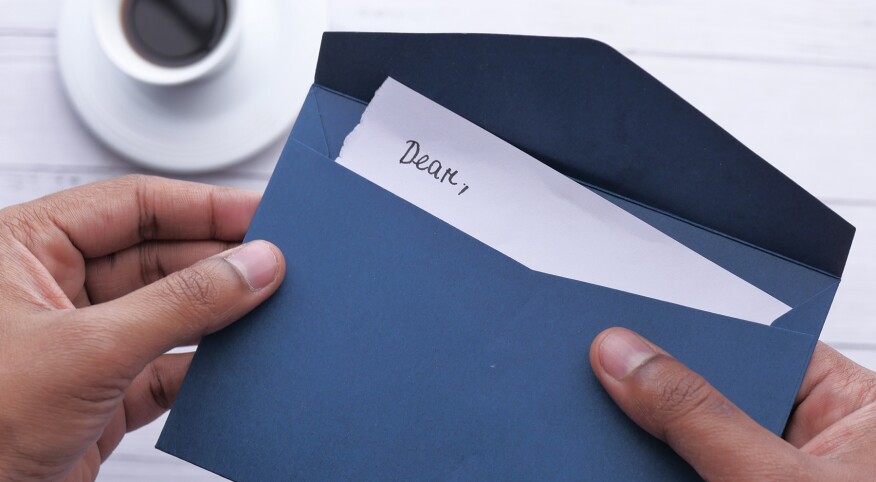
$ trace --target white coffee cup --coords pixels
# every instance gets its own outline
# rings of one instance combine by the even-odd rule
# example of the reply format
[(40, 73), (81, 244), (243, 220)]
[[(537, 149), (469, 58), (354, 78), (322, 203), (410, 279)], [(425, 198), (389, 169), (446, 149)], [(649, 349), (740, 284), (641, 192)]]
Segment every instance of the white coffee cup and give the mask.
[(123, 10), (126, 0), (91, 0), (91, 16), (98, 41), (104, 53), (115, 66), (133, 79), (149, 84), (166, 86), (183, 84), (206, 78), (219, 71), (234, 54), (240, 40), (241, 16), (238, 11), (243, 2), (235, 0), (226, 0), (227, 10), (226, 24), (219, 42), (206, 56), (190, 64), (182, 66), (163, 66), (146, 59), (131, 44), (126, 35), (123, 17)]

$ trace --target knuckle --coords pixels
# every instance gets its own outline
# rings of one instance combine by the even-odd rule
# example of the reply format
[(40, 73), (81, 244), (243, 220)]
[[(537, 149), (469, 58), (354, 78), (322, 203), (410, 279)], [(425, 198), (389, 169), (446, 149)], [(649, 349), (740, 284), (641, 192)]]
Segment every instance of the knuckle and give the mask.
[(154, 193), (150, 186), (152, 181), (144, 177), (139, 177), (131, 181), (133, 185), (133, 190), (138, 208), (139, 213), (138, 218), (139, 222), (138, 231), (138, 235), (141, 240), (151, 240), (159, 237), (160, 230), (159, 225), (158, 218), (155, 212), (155, 204)]
[(654, 358), (639, 370), (639, 385), (644, 388), (640, 402), (654, 425), (668, 432), (681, 421), (687, 420), (698, 412), (729, 414), (734, 407), (700, 375), (688, 369), (673, 359), (662, 355)]
[(707, 382), (700, 376), (692, 372), (687, 371), (675, 374), (661, 385), (656, 395), (656, 404), (655, 409), (660, 412), (671, 414), (684, 413), (691, 410), (692, 406), (707, 396), (709, 389)]
[(156, 405), (164, 410), (170, 409), (172, 402), (167, 389), (163, 373), (158, 367), (155, 361), (149, 364), (149, 391)]
[(862, 407), (876, 401), (876, 377), (868, 370), (857, 367), (860, 369), (852, 369), (847, 377), (844, 381), (844, 385), (841, 392), (848, 393), (855, 402), (855, 407)]
[(132, 197), (138, 208), (139, 212), (138, 217), (139, 221), (138, 232), (140, 240), (151, 240), (159, 237), (160, 227), (155, 213), (156, 195), (159, 186), (167, 180), (160, 177), (141, 174), (128, 174), (105, 182), (98, 188), (107, 193), (122, 193), (129, 197)]
[(11, 237), (27, 247), (32, 247), (38, 244), (39, 239), (46, 223), (48, 211), (52, 208), (46, 204), (52, 205), (52, 201), (48, 199), (44, 199), (18, 206), (12, 210), (4, 217), (3, 224), (4, 229)]
[(219, 300), (219, 288), (216, 281), (204, 267), (196, 265), (173, 274), (167, 278), (170, 295), (176, 298), (179, 303), (190, 306), (194, 309), (201, 311), (212, 311), (217, 307)]
[(140, 278), (143, 285), (148, 285), (167, 276), (167, 271), (164, 267), (161, 259), (160, 246), (159, 244), (148, 242), (138, 244), (138, 253)]
[(830, 382), (831, 390), (837, 393), (842, 393), (847, 398), (854, 397), (858, 398), (859, 406), (865, 403), (875, 395), (876, 387), (876, 376), (871, 372), (839, 354), (836, 354), (836, 360), (830, 362), (830, 368), (828, 369), (824, 378)]
[(155, 176), (133, 173), (135, 174), (127, 174), (106, 182), (110, 184), (116, 184), (123, 188), (132, 188), (136, 189), (152, 183), (157, 182), (160, 178)]
[(638, 384), (643, 387), (637, 402), (647, 424), (657, 437), (671, 444), (675, 439), (682, 437), (691, 423), (701, 423), (705, 420), (732, 414), (738, 410), (700, 375), (688, 369), (672, 358), (659, 355), (640, 368)]

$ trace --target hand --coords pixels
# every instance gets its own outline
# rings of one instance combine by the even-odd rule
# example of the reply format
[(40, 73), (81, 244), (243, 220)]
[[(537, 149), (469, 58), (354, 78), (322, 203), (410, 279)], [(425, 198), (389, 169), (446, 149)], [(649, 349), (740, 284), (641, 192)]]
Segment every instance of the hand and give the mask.
[(235, 247), (244, 235), (260, 198), (256, 193), (139, 176), (131, 176), (74, 189), (0, 211), (0, 461), (0, 480), (94, 480), (99, 468), (126, 433), (152, 421), (171, 406), (191, 359), (191, 354), (164, 355), (169, 349), (191, 343), (233, 322), (274, 293), (286, 271), (280, 250), (262, 240)]
[(876, 471), (876, 374), (857, 365), (822, 343), (818, 344), (805, 377), (783, 440), (757, 424), (699, 376), (656, 346), (627, 329), (613, 328), (600, 333), (590, 347), (591, 364), (597, 377), (612, 398), (631, 419), (652, 435), (664, 441), (707, 480), (766, 480), (777, 481), (872, 480)]

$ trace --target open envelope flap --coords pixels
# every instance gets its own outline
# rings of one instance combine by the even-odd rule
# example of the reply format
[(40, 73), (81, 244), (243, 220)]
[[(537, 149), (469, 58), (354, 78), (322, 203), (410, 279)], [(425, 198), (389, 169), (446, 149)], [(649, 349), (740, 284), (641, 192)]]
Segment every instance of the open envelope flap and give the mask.
[(853, 227), (623, 55), (599, 42), (581, 39), (464, 34), (325, 33), (315, 79), (317, 84), (367, 102), (388, 75), (489, 131), (566, 175), (836, 276), (842, 274), (854, 232)]
[[(831, 287), (834, 293), (839, 279), (831, 276), (667, 214), (606, 192), (597, 191), (605, 198), (701, 255), (792, 307), (800, 306)], [(359, 122), (366, 105), (360, 100), (314, 85), (306, 99), (290, 138), (315, 151), (327, 160), (335, 160), (346, 138)], [(785, 317), (776, 321), (775, 326), (818, 336), (825, 320), (826, 312), (821, 314), (817, 311)]]

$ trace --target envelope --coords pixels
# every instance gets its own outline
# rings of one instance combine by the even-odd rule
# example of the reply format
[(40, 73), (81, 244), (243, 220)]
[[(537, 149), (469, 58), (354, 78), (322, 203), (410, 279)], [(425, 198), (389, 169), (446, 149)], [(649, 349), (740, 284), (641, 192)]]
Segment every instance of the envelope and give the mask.
[[(588, 367), (587, 347), (596, 334), (611, 326), (627, 326), (658, 344), (705, 377), (760, 424), (777, 434), (782, 432), (839, 282), (855, 229), (640, 68), (609, 47), (588, 39), (448, 34), (325, 33), (315, 79), (246, 238), (271, 240), (283, 250), (288, 266), (286, 280), (275, 295), (240, 322), (202, 341), (157, 445), (159, 449), (234, 480), (628, 480), (697, 479), (696, 473), (659, 441), (632, 424), (603, 391)], [(534, 271), (334, 162), (375, 91), (390, 76), (562, 173), (790, 307), (791, 311), (767, 326), (609, 288)]]

